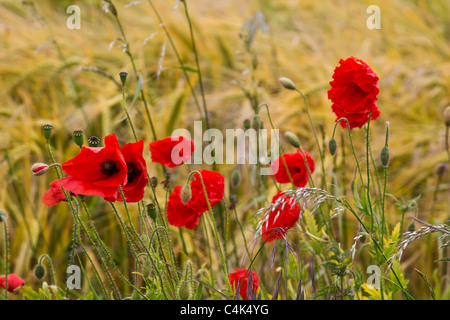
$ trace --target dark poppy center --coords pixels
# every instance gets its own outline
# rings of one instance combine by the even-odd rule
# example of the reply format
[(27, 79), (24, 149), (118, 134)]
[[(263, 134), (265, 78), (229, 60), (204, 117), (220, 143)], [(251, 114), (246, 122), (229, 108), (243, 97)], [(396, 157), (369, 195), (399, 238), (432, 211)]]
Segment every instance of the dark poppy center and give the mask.
[(138, 169), (138, 168), (134, 163), (130, 162), (128, 163), (127, 164), (127, 183), (132, 183), (135, 179), (141, 175), (142, 171)]
[(109, 177), (119, 172), (120, 170), (117, 166), (116, 162), (108, 159), (105, 159), (100, 165), (100, 171), (104, 174)]

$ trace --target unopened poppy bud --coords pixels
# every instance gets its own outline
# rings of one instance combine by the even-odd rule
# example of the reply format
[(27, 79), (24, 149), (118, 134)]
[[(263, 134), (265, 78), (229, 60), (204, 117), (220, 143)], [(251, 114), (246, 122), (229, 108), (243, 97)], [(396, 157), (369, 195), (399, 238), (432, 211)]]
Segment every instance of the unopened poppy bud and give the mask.
[(35, 163), (31, 168), (33, 175), (38, 176), (45, 174), (49, 169), (49, 167), (47, 164), (41, 163)]
[(256, 114), (255, 115), (252, 122), (252, 128), (255, 130), (259, 130), (261, 125), (261, 121), (259, 116), (260, 115)]
[(77, 130), (73, 132), (73, 139), (76, 144), (81, 148), (83, 146), (84, 142), (84, 135), (83, 131), (79, 130)]
[(231, 177), (231, 187), (234, 189), (238, 187), (241, 181), (241, 175), (239, 170), (237, 169), (233, 171)]
[(144, 278), (147, 279), (150, 275), (150, 274), (152, 267), (151, 263), (149, 259), (146, 259), (144, 263), (142, 273)]
[(139, 290), (134, 289), (132, 296), (132, 300), (140, 300), (140, 295), (138, 291)]
[(414, 222), (411, 222), (409, 225), (407, 230), (410, 232), (414, 232), (415, 230), (415, 226)]
[(236, 203), (237, 201), (237, 196), (234, 194), (230, 194), (229, 199), (231, 203)]
[(300, 148), (300, 143), (298, 138), (294, 133), (287, 131), (284, 135), (287, 141), (293, 146), (297, 148)]
[(388, 165), (390, 157), (390, 154), (388, 146), (384, 146), (381, 151), (380, 155), (380, 159), (382, 164), (382, 166), (386, 168)]
[(46, 140), (49, 140), (50, 139), (52, 135), (52, 131), (53, 127), (52, 125), (47, 124), (42, 127), (43, 134)]
[(150, 178), (150, 182), (152, 187), (155, 188), (157, 187), (158, 183), (158, 178), (154, 176)]
[(336, 154), (337, 146), (337, 142), (333, 137), (329, 142), (329, 148), (330, 154), (334, 156)]
[(192, 294), (192, 290), (188, 281), (185, 280), (181, 282), (177, 290), (179, 292), (177, 292), (180, 299), (181, 300), (188, 300), (190, 299)]
[(190, 200), (192, 193), (190, 185), (186, 184), (182, 188), (180, 196), (183, 203), (184, 204), (185, 204)]
[(45, 275), (46, 271), (43, 265), (39, 264), (38, 264), (35, 270), (35, 275), (38, 280), (41, 280)]
[(294, 83), (291, 79), (285, 77), (281, 77), (280, 79), (279, 77), (279, 81), (284, 88), (291, 90), (296, 90), (296, 87)]
[(128, 73), (126, 72), (121, 72), (119, 73), (120, 79), (123, 85), (125, 85), (127, 78)]
[(250, 129), (251, 125), (251, 123), (249, 119), (245, 119), (247, 120), (244, 120), (244, 127), (246, 130)]
[(147, 209), (147, 213), (151, 219), (156, 220), (157, 213), (157, 209), (155, 205), (153, 203), (149, 203), (149, 205), (148, 203), (146, 207)]
[(2, 210), (0, 210), (0, 222), (5, 222), (7, 218), (6, 212)]
[(91, 147), (98, 147), (100, 143), (100, 138), (99, 138), (96, 136), (92, 136), (88, 138), (88, 146)]

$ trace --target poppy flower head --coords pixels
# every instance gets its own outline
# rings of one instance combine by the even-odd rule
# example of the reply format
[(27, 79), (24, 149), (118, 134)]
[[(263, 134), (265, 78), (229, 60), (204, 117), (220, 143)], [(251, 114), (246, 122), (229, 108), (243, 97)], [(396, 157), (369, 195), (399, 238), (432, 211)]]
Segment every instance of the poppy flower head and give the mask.
[(113, 196), (117, 191), (119, 185), (125, 185), (127, 181), (128, 168), (123, 155), (120, 149), (117, 138), (113, 133), (105, 138), (105, 147), (82, 147), (80, 153), (70, 160), (61, 165), (63, 171), (69, 176), (59, 180), (61, 185), (69, 191), (78, 194), (107, 197)]
[[(304, 151), (308, 168), (306, 167), (303, 155), (298, 149), (296, 153), (287, 153), (282, 155), (285, 161), (290, 174), (295, 186), (298, 187), (304, 187), (308, 183), (309, 177), (309, 172), (313, 173), (315, 168), (315, 164), (313, 159), (307, 151)], [(282, 183), (289, 183), (291, 182), (285, 166), (281, 156), (273, 162), (271, 166), (271, 169), (273, 176), (277, 182)]]
[(189, 160), (192, 156), (192, 154), (195, 150), (194, 143), (189, 138), (180, 136), (170, 136), (163, 139), (155, 141), (150, 144), (150, 149), (152, 162), (161, 163), (167, 167), (172, 168), (183, 164)]
[[(293, 207), (291, 203), (293, 197), (285, 197), (282, 203), (277, 206), (275, 210), (271, 211), (263, 218), (264, 220), (262, 224), (262, 240), (269, 242), (282, 238), (284, 238), (288, 230), (293, 227), (298, 220), (301, 212), (299, 204), (295, 201), (293, 203)], [(283, 196), (284, 192), (280, 191), (272, 198), (272, 204), (275, 204), (278, 199)]]
[[(351, 57), (345, 60), (340, 59), (340, 66), (335, 68), (333, 76), (334, 80), (330, 82), (331, 88), (328, 92), (328, 97), (332, 102), (332, 111), (337, 115), (337, 120), (342, 117), (347, 118), (351, 128), (361, 128), (368, 120), (369, 113), (371, 113), (371, 120), (375, 120), (380, 114), (376, 103), (379, 90), (378, 77), (376, 73), (363, 61), (354, 57)], [(344, 121), (340, 121), (341, 126), (346, 128), (348, 124)]]
[(257, 274), (251, 270), (252, 278), (252, 287), (248, 289), (249, 283), (249, 279), (250, 273), (245, 269), (234, 268), (235, 272), (229, 274), (229, 281), (232, 286), (233, 292), (236, 292), (237, 288), (239, 288), (239, 293), (243, 300), (251, 300), (256, 293), (259, 287), (259, 280)]
[[(124, 158), (127, 168), (126, 175), (126, 180), (121, 185), (121, 187), (127, 202), (138, 202), (144, 197), (144, 189), (149, 181), (147, 174), (147, 168), (145, 160), (143, 157), (143, 150), (144, 144), (143, 140), (137, 141), (139, 142), (125, 144), (120, 150)], [(117, 188), (117, 192), (111, 197), (105, 197), (105, 200), (112, 202), (116, 201), (123, 201), (120, 191)]]
[[(15, 274), (8, 274), (8, 279), (7, 283), (8, 287), (8, 292), (15, 293), (19, 291), (21, 287), (25, 285), (25, 281)], [(6, 284), (6, 276), (0, 276), (0, 287), (5, 288)]]
[[(209, 209), (205, 196), (201, 180), (198, 173), (195, 173), (189, 185), (191, 192), (189, 200), (185, 203), (183, 203), (181, 196), (183, 186), (176, 186), (169, 197), (167, 207), (167, 215), (169, 223), (177, 227), (185, 227), (189, 229), (194, 229), (197, 225), (202, 214)], [(211, 207), (213, 207), (221, 201), (224, 195), (224, 179), (222, 175), (216, 171), (204, 170), (200, 171), (204, 182), (206, 191)]]

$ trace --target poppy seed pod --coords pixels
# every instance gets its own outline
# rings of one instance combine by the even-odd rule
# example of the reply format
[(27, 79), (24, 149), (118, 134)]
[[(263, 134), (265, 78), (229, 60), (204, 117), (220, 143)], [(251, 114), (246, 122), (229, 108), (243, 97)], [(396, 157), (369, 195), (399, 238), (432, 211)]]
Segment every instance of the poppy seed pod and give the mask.
[(98, 147), (100, 143), (100, 138), (99, 138), (96, 136), (92, 136), (88, 138), (88, 146), (91, 147)]
[(383, 167), (387, 168), (390, 158), (390, 154), (388, 146), (384, 146), (381, 151), (380, 156), (381, 162)]
[(76, 144), (81, 148), (83, 146), (84, 142), (84, 134), (82, 130), (77, 130), (73, 132), (73, 139)]
[(448, 127), (450, 126), (450, 106), (448, 106), (444, 109), (443, 116), (445, 125)]
[(414, 232), (415, 230), (415, 226), (414, 222), (411, 222), (410, 225), (409, 225), (407, 230), (409, 231), (407, 232)]
[(297, 136), (291, 132), (287, 131), (284, 135), (288, 142), (293, 146), (297, 148), (300, 148), (300, 144), (299, 140)]
[(38, 280), (41, 280), (45, 275), (46, 271), (43, 265), (39, 264), (38, 264), (35, 270), (35, 275)]
[(289, 90), (296, 90), (296, 87), (294, 83), (291, 79), (285, 77), (281, 77), (280, 79), (279, 77), (279, 81), (283, 87)]
[(7, 218), (6, 212), (2, 210), (0, 210), (0, 222), (5, 222), (6, 220), (6, 216)]
[(191, 188), (189, 184), (185, 184), (182, 189), (181, 192), (180, 196), (183, 203), (184, 204), (186, 204), (190, 199), (192, 195), (192, 193)]
[(251, 123), (249, 119), (245, 119), (247, 120), (244, 120), (244, 127), (246, 130), (250, 129), (251, 125)]
[(329, 142), (329, 148), (330, 154), (334, 156), (336, 154), (337, 146), (337, 142), (333, 137)]
[(261, 126), (261, 120), (259, 115), (257, 114), (255, 114), (255, 115), (252, 122), (252, 128), (255, 130), (259, 130)]
[(50, 139), (52, 135), (52, 131), (53, 127), (52, 125), (47, 124), (42, 127), (43, 134), (46, 140), (49, 140)]
[(49, 167), (47, 164), (41, 163), (35, 163), (31, 168), (33, 175), (38, 176), (45, 174), (49, 169)]
[(185, 280), (181, 282), (177, 289), (178, 296), (180, 299), (181, 300), (188, 300), (191, 298), (192, 294), (192, 289), (188, 281), (186, 280)]
[(119, 73), (120, 79), (123, 85), (125, 85), (127, 78), (128, 73), (126, 72), (121, 72)]
[(155, 188), (157, 187), (158, 183), (158, 178), (154, 176), (150, 178), (150, 182), (152, 187)]
[(146, 207), (147, 207), (147, 213), (151, 219), (156, 220), (157, 210), (156, 206), (152, 203), (148, 203)]
[(233, 171), (231, 177), (231, 187), (234, 189), (238, 187), (240, 183), (241, 179), (240, 171), (237, 169)]

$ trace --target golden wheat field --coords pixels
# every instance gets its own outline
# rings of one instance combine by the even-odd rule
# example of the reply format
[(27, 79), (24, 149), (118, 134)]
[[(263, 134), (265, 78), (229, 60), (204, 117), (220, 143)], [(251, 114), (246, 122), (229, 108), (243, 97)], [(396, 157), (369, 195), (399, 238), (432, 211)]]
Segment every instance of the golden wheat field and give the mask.
[[(88, 299), (213, 300), (236, 299), (236, 288), (229, 275), (236, 267), (256, 273), (239, 285), (252, 284), (240, 298), (285, 300), (384, 299), (448, 300), (450, 296), (449, 234), (450, 202), (450, 154), (448, 149), (450, 90), (450, 1), (328, 1), (262, 0), (188, 1), (146, 0), (140, 1), (0, 0), (0, 210), (0, 275), (16, 274), (26, 283), (12, 293), (0, 287), (0, 299)], [(297, 140), (316, 163), (304, 190), (256, 173), (262, 164), (215, 163), (185, 164), (170, 168), (151, 160), (150, 143), (171, 136), (175, 129), (185, 129), (194, 136), (195, 122), (225, 135), (226, 130), (253, 127), (257, 113), (264, 129), (278, 128), (280, 153), (295, 153)], [(142, 139), (148, 178), (157, 177), (148, 183), (142, 201), (108, 201), (99, 196), (81, 193), (52, 207), (43, 203), (43, 196), (62, 168), (52, 165), (45, 174), (37, 175), (31, 169), (34, 163), (63, 164), (81, 153), (72, 132), (82, 130), (85, 148), (93, 135), (101, 139), (115, 133), (121, 146)], [(340, 60), (353, 56), (366, 62), (379, 78), (378, 108), (381, 115), (361, 128), (346, 129), (338, 125), (327, 93)], [(191, 174), (205, 169), (217, 171), (224, 179), (223, 195), (211, 209), (205, 185), (199, 189), (208, 204), (196, 228), (175, 226), (167, 217), (175, 187), (185, 185)], [(282, 240), (261, 242), (261, 212), (269, 213), (272, 197), (280, 190), (313, 192), (313, 188), (325, 190), (330, 201), (311, 200)], [(68, 288), (69, 265), (81, 266), (81, 286)], [(375, 4), (380, 10), (380, 28), (369, 29), (367, 8)], [(381, 287), (368, 286), (369, 266), (381, 267)], [(66, 11), (73, 4), (79, 8), (79, 28), (68, 28), (75, 11)], [(380, 153), (385, 145), (388, 127), (389, 165), (380, 162)], [(333, 132), (338, 147), (335, 156), (328, 151)], [(285, 89), (279, 79), (289, 78), (295, 85), (294, 90)], [(48, 141), (43, 134), (45, 124), (53, 127)], [(157, 205), (157, 218), (150, 215), (149, 204)], [(37, 267), (43, 265), (46, 275), (37, 275)], [(127, 72), (126, 86), (118, 73)], [(203, 148), (209, 144), (203, 135)]]

